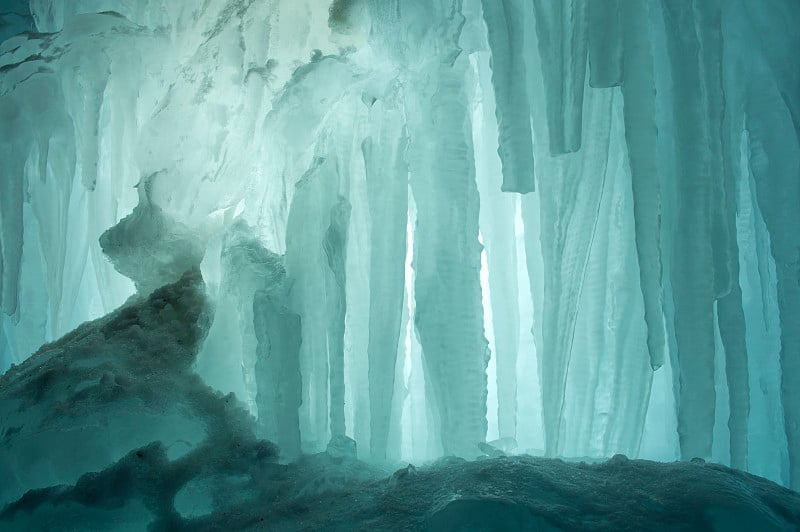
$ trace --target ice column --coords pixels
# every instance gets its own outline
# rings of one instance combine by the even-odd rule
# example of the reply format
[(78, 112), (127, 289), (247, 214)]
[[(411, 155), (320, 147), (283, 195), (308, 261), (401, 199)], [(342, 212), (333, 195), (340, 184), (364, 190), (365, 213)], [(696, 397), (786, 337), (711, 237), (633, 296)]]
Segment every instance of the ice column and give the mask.
[(682, 458), (689, 459), (694, 457), (711, 458), (715, 401), (714, 378), (714, 355), (715, 351), (713, 305), (715, 294), (714, 256), (711, 244), (713, 232), (714, 159), (707, 154), (712, 142), (709, 119), (711, 114), (708, 83), (701, 61), (686, 61), (701, 56), (703, 48), (692, 5), (665, 1), (663, 5), (666, 29), (667, 51), (671, 68), (673, 88), (673, 114), (675, 149), (675, 184), (677, 199), (671, 277), (674, 302), (674, 323), (676, 339), (678, 426)]
[(477, 445), (485, 439), (487, 427), (486, 414), (488, 345), (484, 336), (480, 281), (480, 245), (478, 241), (478, 219), (479, 203), (473, 158), (470, 112), (464, 82), (469, 61), (446, 39), (461, 22), (461, 14), (455, 13), (438, 30), (446, 35), (439, 43), (441, 51), (415, 74), (414, 85), (420, 89), (408, 97), (410, 182), (417, 208), (417, 223), (414, 236), (414, 259), (416, 310), (415, 323), (422, 347), (426, 373), (440, 419), (442, 445), (445, 453), (473, 457), (479, 454)]
[(395, 370), (404, 304), (407, 211), (408, 207), (408, 170), (406, 160), (408, 140), (404, 118), (397, 102), (399, 94), (396, 87), (392, 87), (378, 100), (370, 108), (371, 128), (361, 147), (365, 164), (371, 226), (370, 233), (370, 298), (368, 355), (369, 359), (370, 447), (373, 456), (380, 459), (386, 457), (392, 414), (393, 393), (395, 386)]
[(322, 241), (322, 245), (327, 261), (328, 268), (325, 280), (325, 293), (328, 304), (328, 316), (327, 341), (330, 377), (330, 428), (332, 437), (345, 436), (345, 417), (344, 413), (345, 393), (344, 360), (344, 337), (346, 306), (346, 274), (345, 270), (347, 239), (351, 208), (347, 200), (340, 196), (330, 210), (330, 223)]

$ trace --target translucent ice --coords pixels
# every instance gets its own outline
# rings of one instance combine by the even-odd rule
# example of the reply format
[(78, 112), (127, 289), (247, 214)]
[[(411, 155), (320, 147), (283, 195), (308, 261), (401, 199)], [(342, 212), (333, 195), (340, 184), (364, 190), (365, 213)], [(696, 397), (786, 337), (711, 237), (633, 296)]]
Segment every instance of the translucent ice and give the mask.
[[(199, 467), (201, 452), (230, 457), (210, 447), (207, 414), (234, 431), (243, 457), (253, 452), (269, 464), (317, 453), (326, 473), (306, 484), (307, 493), (324, 493), (340, 478), (326, 460), (345, 466), (357, 481), (385, 476), (368, 468), (412, 460), (522, 453), (596, 460), (622, 453), (632, 457), (718, 461), (797, 488), (800, 484), (800, 72), (800, 9), (796, 1), (689, 0), (305, 0), (176, 2), (169, 0), (33, 0), (6, 2), (0, 13), (0, 280), (0, 471), (13, 480), (0, 487), (5, 503), (31, 488), (75, 484), (30, 496), (18, 508), (84, 497), (83, 490), (121, 474), (136, 477), (132, 490), (151, 491), (152, 472)], [(265, 489), (248, 465), (196, 475), (170, 488), (182, 515), (239, 503), (237, 475), (250, 476), (245, 491)], [(130, 502), (169, 527), (175, 517), (165, 497)], [(445, 502), (430, 511), (444, 522), (481, 512)], [(89, 450), (70, 462), (64, 452), (81, 446)], [(109, 411), (112, 398), (127, 408)]]

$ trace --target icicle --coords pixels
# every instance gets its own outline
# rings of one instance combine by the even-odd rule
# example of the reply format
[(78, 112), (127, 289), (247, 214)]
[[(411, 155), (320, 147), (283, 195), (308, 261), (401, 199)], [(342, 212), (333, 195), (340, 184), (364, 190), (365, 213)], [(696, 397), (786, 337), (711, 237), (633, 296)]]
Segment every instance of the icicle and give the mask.
[(725, 297), (733, 288), (733, 284), (737, 281), (733, 274), (733, 264), (738, 258), (732, 243), (735, 238), (735, 225), (731, 224), (727, 211), (732, 205), (731, 191), (728, 186), (730, 168), (724, 162), (723, 143), (725, 135), (723, 131), (727, 96), (723, 91), (722, 80), (722, 51), (721, 10), (718, 0), (710, 0), (697, 3), (695, 12), (699, 50), (700, 72), (704, 86), (706, 113), (703, 121), (707, 123), (708, 134), (707, 155), (709, 167), (709, 178), (712, 189), (710, 198), (711, 234), (710, 244), (713, 252), (714, 282), (715, 297), (720, 298)]

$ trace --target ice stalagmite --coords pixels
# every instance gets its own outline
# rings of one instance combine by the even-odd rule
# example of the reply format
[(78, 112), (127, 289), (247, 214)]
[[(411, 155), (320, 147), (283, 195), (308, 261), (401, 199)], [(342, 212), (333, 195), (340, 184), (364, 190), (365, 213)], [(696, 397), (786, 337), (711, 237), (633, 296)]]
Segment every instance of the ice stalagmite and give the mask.
[(371, 226), (370, 235), (370, 299), (368, 355), (369, 359), (370, 435), (370, 447), (372, 455), (378, 458), (386, 457), (391, 422), (398, 340), (400, 336), (404, 302), (407, 212), (408, 208), (408, 171), (406, 159), (408, 140), (404, 121), (397, 99), (399, 94), (395, 86), (371, 106), (370, 113), (375, 125), (361, 145), (365, 164)]
[(539, 48), (542, 61), (542, 77), (544, 81), (551, 154), (560, 154), (578, 151), (582, 145), (583, 113), (583, 104), (587, 63), (587, 3), (579, 0), (567, 0), (556, 2), (548, 0), (534, 0), (533, 4)]
[(676, 337), (678, 428), (682, 457), (689, 459), (694, 457), (707, 458), (711, 456), (715, 398), (714, 379), (714, 325), (713, 308), (715, 280), (713, 254), (710, 242), (714, 220), (711, 208), (714, 189), (713, 163), (707, 153), (711, 141), (708, 121), (697, 118), (709, 115), (709, 104), (701, 59), (701, 45), (692, 5), (663, 1), (666, 31), (667, 51), (671, 67), (675, 148), (675, 187), (678, 199), (671, 270), (674, 304), (674, 324)]
[[(648, 329), (647, 339), (651, 365), (656, 369), (664, 363), (666, 345), (663, 310), (661, 249), (660, 245), (661, 213), (660, 171), (658, 165), (658, 133), (656, 123), (656, 91), (654, 75), (655, 68), (651, 42), (650, 5), (646, 2), (623, 2), (621, 15), (627, 22), (621, 30), (625, 49), (625, 67), (622, 91), (624, 99), (625, 132), (631, 173), (636, 244), (644, 306), (644, 314)], [(592, 27), (598, 22), (593, 20)]]
[[(647, 10), (647, 2), (627, 2), (623, 0), (588, 1), (588, 38), (589, 86), (595, 88), (604, 88), (621, 85), (623, 81), (624, 62), (623, 49), (625, 40), (623, 29), (637, 30), (646, 37), (646, 26), (633, 23), (631, 19), (625, 18), (625, 9), (630, 8)], [(625, 55), (631, 49), (626, 47)]]
[(492, 52), (491, 69), (499, 134), (499, 152), (503, 167), (502, 191), (526, 193), (534, 190), (534, 168), (529, 100), (526, 88), (526, 74), (524, 38), (524, 13), (527, 3), (519, 0), (482, 0), (483, 14), (487, 29), (489, 44)]

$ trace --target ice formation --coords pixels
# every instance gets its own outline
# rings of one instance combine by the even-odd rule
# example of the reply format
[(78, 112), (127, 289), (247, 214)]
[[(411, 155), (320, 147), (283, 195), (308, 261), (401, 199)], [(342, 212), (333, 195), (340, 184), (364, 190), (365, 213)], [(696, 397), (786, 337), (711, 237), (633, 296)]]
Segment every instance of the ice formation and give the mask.
[[(217, 509), (269, 496), (262, 479), (321, 456), (354, 464), (356, 492), (382, 476), (385, 465), (455, 456), (468, 459), (512, 453), (599, 461), (617, 454), (663, 461), (703, 458), (800, 489), (800, 165), (800, 8), (795, 1), (695, 0), (205, 0), (16, 0), (0, 8), (0, 432), (0, 503), (8, 520), (40, 505), (83, 504), (120, 508), (169, 528), (180, 488), (209, 496)], [(130, 491), (106, 502), (89, 495), (118, 476), (130, 479)], [(798, 520), (794, 498), (780, 518), (767, 517), (777, 528)], [(779, 511), (763, 500), (759, 516)]]

